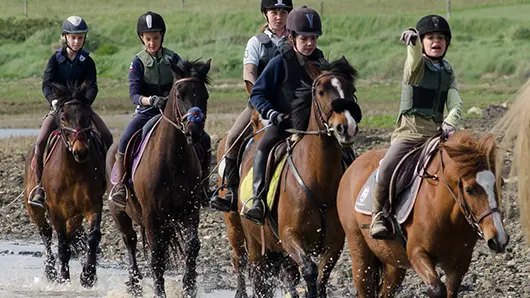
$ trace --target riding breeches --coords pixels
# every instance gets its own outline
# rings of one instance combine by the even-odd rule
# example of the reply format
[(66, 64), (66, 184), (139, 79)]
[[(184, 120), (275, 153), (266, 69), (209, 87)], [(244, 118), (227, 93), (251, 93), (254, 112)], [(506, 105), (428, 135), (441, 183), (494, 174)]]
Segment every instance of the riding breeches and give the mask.
[(288, 137), (289, 133), (282, 129), (274, 125), (270, 125), (265, 131), (263, 136), (260, 141), (258, 148), (258, 150), (264, 153), (268, 154), (274, 146), (276, 144), (280, 141)]
[(56, 119), (56, 113), (50, 112), (44, 117), (37, 139), (35, 145), (35, 155), (43, 156), (45, 149), (46, 144), (51, 133), (57, 128)]
[(376, 182), (384, 188), (388, 189), (393, 172), (400, 161), (407, 153), (415, 147), (421, 144), (426, 141), (423, 139), (408, 140), (402, 139), (398, 139), (393, 142), (383, 158), (380, 162), (380, 164), (376, 178)]
[(101, 118), (93, 110), (91, 114), (91, 119), (95, 126), (97, 130), (100, 134), (103, 142), (106, 144), (107, 148), (111, 146), (113, 142), (113, 138), (112, 134), (107, 126)]
[(248, 124), (251, 120), (253, 108), (248, 104), (238, 117), (236, 121), (229, 131), (226, 138), (226, 142), (225, 146), (226, 150), (233, 146), (233, 148), (229, 151), (225, 153), (228, 158), (236, 159), (240, 148), (245, 138), (245, 136), (238, 137), (245, 132), (244, 131)]
[(118, 152), (124, 154), (129, 141), (136, 131), (142, 128), (154, 115), (148, 115), (140, 113), (136, 113), (133, 117), (129, 123), (124, 130), (120, 138), (118, 148)]

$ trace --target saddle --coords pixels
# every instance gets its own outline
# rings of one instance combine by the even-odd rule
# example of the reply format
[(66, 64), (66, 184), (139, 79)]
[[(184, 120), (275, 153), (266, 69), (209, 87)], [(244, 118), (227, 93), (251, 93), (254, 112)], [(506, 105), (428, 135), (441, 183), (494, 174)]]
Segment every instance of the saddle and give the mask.
[[(428, 140), (420, 146), (413, 149), (401, 159), (393, 173), (390, 184), (389, 201), (384, 211), (388, 217), (396, 220), (398, 224), (403, 224), (407, 219), (413, 208), (419, 188), (423, 179), (427, 177), (432, 177), (426, 171), (427, 166), (438, 151), (440, 139), (436, 136)], [(377, 168), (368, 179), (358, 195), (355, 206), (355, 211), (368, 215), (372, 215), (373, 197), (373, 192), (375, 181), (379, 168)]]

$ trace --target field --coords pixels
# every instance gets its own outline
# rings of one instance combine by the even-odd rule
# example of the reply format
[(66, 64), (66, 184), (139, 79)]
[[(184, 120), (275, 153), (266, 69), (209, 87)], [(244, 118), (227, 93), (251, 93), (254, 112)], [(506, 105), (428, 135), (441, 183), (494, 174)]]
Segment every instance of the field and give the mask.
[[(3, 0), (0, 15), (0, 128), (38, 128), (47, 108), (41, 89), (41, 77), (47, 60), (59, 44), (61, 21), (69, 15), (81, 15), (88, 21), (90, 29), (86, 46), (96, 62), (100, 92), (93, 107), (104, 119), (117, 138), (135, 110), (128, 97), (127, 73), (131, 59), (142, 48), (135, 31), (138, 15), (150, 10), (161, 13), (169, 26), (164, 45), (188, 59), (212, 59), (210, 95), (207, 129), (215, 142), (226, 133), (247, 100), (241, 79), (243, 51), (247, 41), (264, 21), (259, 13), (258, 0), (205, 0), (185, 1), (183, 9), (176, 0), (138, 1), (29, 0), (28, 17), (24, 16), (24, 0)], [(398, 40), (401, 32), (416, 23), (421, 16), (432, 13), (446, 15), (446, 0), (309, 0), (302, 2), (295, 0), (295, 5), (307, 5), (320, 11), (323, 5), (324, 34), (319, 40), (319, 46), (330, 60), (344, 55), (360, 72), (357, 95), (364, 115), (356, 145), (359, 153), (388, 145), (391, 130), (396, 118), (401, 90), (401, 75), (406, 52)], [(484, 108), (508, 102), (530, 74), (530, 0), (468, 0), (453, 1), (450, 22), (453, 32), (453, 39), (447, 58), (455, 70), (465, 111), (472, 107)], [(530, 255), (518, 222), (519, 212), (513, 190), (505, 192), (505, 216), (508, 231), (512, 238), (506, 255), (491, 255), (482, 241), (477, 244), (470, 269), (460, 290), (461, 297), (529, 297)], [(24, 157), (35, 137), (0, 139), (0, 205), (8, 215), (0, 221), (0, 238), (37, 239), (37, 230), (30, 227), (25, 208), (15, 200), (22, 190)], [(199, 274), (204, 280), (204, 289), (232, 289), (235, 285), (233, 272), (221, 214), (205, 209), (201, 219), (201, 254), (199, 258)], [(356, 293), (351, 278), (349, 254), (345, 250), (330, 280), (331, 297), (354, 297)], [(105, 208), (102, 250), (102, 261), (117, 260), (124, 264), (125, 252), (120, 238), (111, 236), (117, 233)], [(425, 297), (425, 287), (415, 273), (409, 272), (400, 298)], [(495, 119), (465, 113), (462, 128), (483, 132), (495, 124)]]

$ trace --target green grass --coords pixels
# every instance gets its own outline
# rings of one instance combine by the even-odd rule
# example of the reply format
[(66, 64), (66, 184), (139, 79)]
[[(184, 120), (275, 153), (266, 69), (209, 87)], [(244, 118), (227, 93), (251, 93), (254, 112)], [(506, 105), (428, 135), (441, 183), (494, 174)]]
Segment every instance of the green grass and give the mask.
[[(212, 58), (211, 76), (214, 82), (210, 90), (209, 110), (211, 127), (227, 128), (246, 102), (246, 95), (241, 83), (242, 59), (245, 44), (264, 21), (258, 10), (258, 1), (242, 0), (238, 1), (220, 0), (186, 1), (184, 10), (180, 8), (180, 1), (159, 0), (148, 3), (139, 0), (121, 1), (77, 1), (61, 0), (29, 1), (29, 18), (23, 17), (23, 0), (4, 0), (0, 20), (0, 124), (4, 128), (9, 121), (26, 126), (38, 126), (39, 119), (47, 108), (39, 86), (42, 72), (53, 50), (59, 46), (60, 24), (65, 17), (78, 13), (86, 19), (90, 27), (86, 48), (91, 51), (97, 66), (100, 91), (94, 108), (118, 128), (128, 121), (123, 116), (134, 111), (128, 97), (127, 74), (130, 61), (142, 46), (135, 33), (136, 20), (140, 14), (150, 9), (164, 15), (168, 29), (164, 44), (187, 59)], [(414, 25), (421, 16), (430, 13), (445, 14), (445, 0), (357, 0), (324, 0), (324, 34), (319, 40), (319, 46), (330, 59), (344, 56), (359, 70), (361, 79), (357, 87), (360, 102), (366, 117), (363, 124), (376, 127), (393, 125), (396, 116), (400, 93), (400, 82), (406, 50), (398, 41), (400, 31)], [(464, 1), (452, 1), (453, 12), (450, 21), (454, 36), (447, 58), (455, 69), (465, 107), (480, 106), (507, 101), (524, 81), (530, 68), (530, 0), (468, 0)], [(309, 0), (302, 3), (320, 10), (320, 0)]]

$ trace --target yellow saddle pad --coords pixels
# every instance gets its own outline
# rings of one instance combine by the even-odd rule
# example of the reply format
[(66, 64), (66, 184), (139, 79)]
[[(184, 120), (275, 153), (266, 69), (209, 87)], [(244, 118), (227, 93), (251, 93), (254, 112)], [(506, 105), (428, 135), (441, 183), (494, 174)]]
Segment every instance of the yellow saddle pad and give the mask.
[[(285, 165), (286, 159), (286, 154), (278, 164), (270, 181), (267, 196), (267, 205), (269, 210), (272, 210), (275, 200), (275, 196), (279, 183), (281, 176), (282, 171)], [(248, 173), (244, 178), (240, 188), (240, 199), (243, 204), (245, 204), (248, 209), (252, 206), (253, 200), (249, 200), (252, 198), (253, 168), (251, 168)]]

